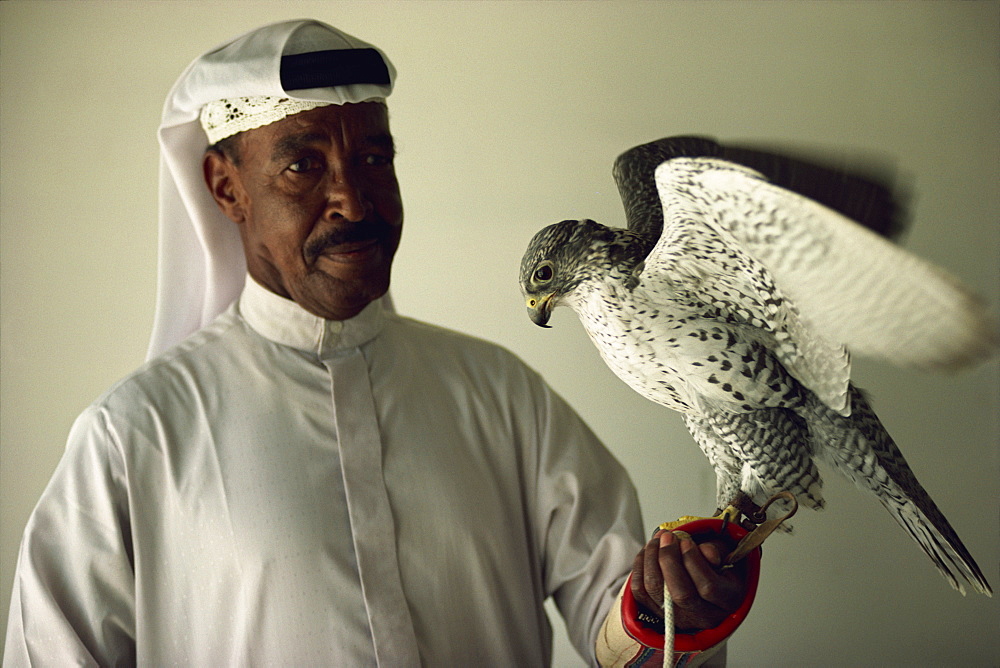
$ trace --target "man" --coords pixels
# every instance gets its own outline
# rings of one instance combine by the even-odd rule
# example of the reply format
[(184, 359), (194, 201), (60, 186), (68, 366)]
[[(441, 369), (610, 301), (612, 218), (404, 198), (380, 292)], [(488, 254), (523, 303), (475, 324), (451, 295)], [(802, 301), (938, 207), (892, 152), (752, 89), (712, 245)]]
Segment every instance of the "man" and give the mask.
[(542, 602), (553, 596), (578, 650), (589, 659), (622, 609), (615, 599), (632, 567), (632, 586), (623, 596), (655, 610), (666, 577), (679, 629), (715, 628), (743, 601), (746, 584), (735, 570), (716, 572), (721, 544), (700, 547), (663, 532), (643, 547), (636, 497), (624, 471), (564, 402), (512, 355), (487, 343), (394, 315), (386, 296), (403, 217), (385, 101), (396, 73), (380, 50), (316, 21), (292, 21), (264, 27), (203, 55), (185, 71), (168, 98), (160, 131), (162, 149), (160, 291), (149, 362), (101, 396), (75, 423), (63, 458), (28, 524), (15, 578), (5, 655), (6, 665), (254, 665), (545, 665), (552, 641)]

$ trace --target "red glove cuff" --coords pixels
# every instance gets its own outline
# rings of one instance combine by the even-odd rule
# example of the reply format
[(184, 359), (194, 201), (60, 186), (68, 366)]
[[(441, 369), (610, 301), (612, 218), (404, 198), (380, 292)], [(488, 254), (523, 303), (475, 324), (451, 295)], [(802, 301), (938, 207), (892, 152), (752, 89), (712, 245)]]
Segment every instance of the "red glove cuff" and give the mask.
[[(725, 619), (719, 626), (694, 633), (675, 633), (674, 652), (698, 652), (707, 650), (728, 638), (744, 620), (753, 604), (759, 579), (761, 551), (759, 547), (744, 557), (747, 570), (747, 593), (739, 608)], [(638, 606), (631, 593), (631, 573), (623, 591), (621, 615), (623, 625), (628, 635), (641, 644), (653, 649), (663, 650), (664, 636), (641, 618)], [(710, 535), (718, 536), (723, 524), (721, 519), (710, 518), (694, 520), (675, 529), (689, 533), (695, 539), (706, 538)], [(732, 522), (726, 524), (726, 531), (731, 540), (737, 542), (749, 532)]]

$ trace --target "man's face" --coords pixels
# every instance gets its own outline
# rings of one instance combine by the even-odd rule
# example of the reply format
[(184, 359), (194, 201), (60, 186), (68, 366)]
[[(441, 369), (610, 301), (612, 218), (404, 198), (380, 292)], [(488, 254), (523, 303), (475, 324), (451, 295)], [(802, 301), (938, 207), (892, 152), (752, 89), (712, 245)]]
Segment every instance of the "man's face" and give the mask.
[(317, 316), (337, 320), (349, 319), (388, 290), (392, 260), (400, 239), (403, 214), (400, 194), (393, 163), (394, 153), (385, 106), (376, 102), (327, 106), (289, 116), (278, 122), (242, 133), (238, 140), (238, 163), (211, 151), (205, 158), (205, 176), (211, 191), (227, 216), (239, 225), (250, 276), (275, 293), (291, 299)]

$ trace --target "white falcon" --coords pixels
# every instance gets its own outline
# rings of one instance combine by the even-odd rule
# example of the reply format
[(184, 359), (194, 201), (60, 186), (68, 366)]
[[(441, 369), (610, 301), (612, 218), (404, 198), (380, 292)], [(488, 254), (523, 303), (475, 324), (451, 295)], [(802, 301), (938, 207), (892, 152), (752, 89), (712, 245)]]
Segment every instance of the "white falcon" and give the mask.
[(625, 206), (628, 229), (610, 228), (589, 220), (567, 220), (542, 229), (531, 241), (521, 263), (520, 282), (532, 321), (544, 327), (554, 306), (571, 306), (608, 366), (626, 383), (646, 398), (682, 413), (689, 430), (716, 470), (718, 507), (735, 502), (751, 508), (781, 490), (791, 491), (806, 507), (822, 508), (823, 500), (816, 460), (826, 461), (877, 498), (928, 555), (947, 580), (964, 595), (963, 581), (989, 596), (993, 593), (977, 564), (916, 477), (861, 392), (851, 384), (849, 352), (879, 356), (903, 365), (953, 368), (990, 356), (998, 339), (979, 302), (953, 278), (871, 230), (891, 233), (896, 211), (887, 190), (847, 173), (772, 153), (721, 146), (705, 138), (669, 138), (637, 147), (618, 157), (614, 172)]

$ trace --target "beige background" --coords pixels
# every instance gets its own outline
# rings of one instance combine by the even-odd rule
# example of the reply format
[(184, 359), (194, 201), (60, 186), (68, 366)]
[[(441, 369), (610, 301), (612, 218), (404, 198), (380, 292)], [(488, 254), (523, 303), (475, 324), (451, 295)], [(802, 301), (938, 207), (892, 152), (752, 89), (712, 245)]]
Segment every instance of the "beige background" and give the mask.
[[(634, 473), (648, 524), (712, 508), (714, 477), (676, 415), (634, 395), (603, 366), (570, 310), (558, 313), (552, 330), (537, 329), (525, 316), (516, 283), (518, 260), (531, 234), (550, 221), (587, 216), (615, 226), (624, 222), (609, 168), (617, 153), (637, 143), (672, 134), (701, 133), (725, 139), (774, 140), (892, 157), (913, 189), (913, 227), (904, 244), (953, 271), (998, 305), (998, 209), (1000, 157), (1000, 4), (993, 2), (874, 3), (376, 2), (8, 2), (0, 2), (2, 294), (2, 431), (0, 435), (0, 606), (4, 622), (20, 531), (59, 457), (73, 417), (114, 381), (141, 363), (151, 323), (156, 259), (156, 127), (163, 96), (184, 66), (206, 48), (267, 21), (314, 15), (386, 48), (401, 73), (391, 106), (408, 221), (392, 288), (401, 312), (499, 341), (542, 371)], [(831, 473), (827, 482), (828, 509), (799, 517), (796, 536), (774, 538), (766, 549), (760, 596), (751, 617), (731, 643), (731, 665), (998, 665), (998, 600), (954, 593), (883, 510)], [(858, 361), (855, 380), (873, 393), (877, 409), (920, 477), (998, 588), (998, 367), (995, 363), (955, 376), (940, 376)], [(581, 665), (560, 636), (555, 665)]]

